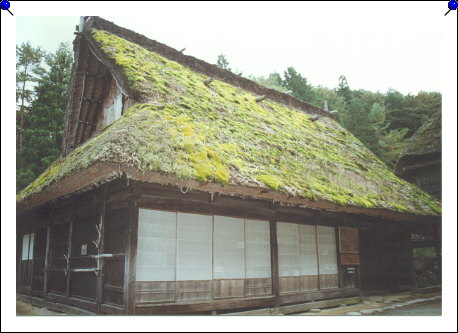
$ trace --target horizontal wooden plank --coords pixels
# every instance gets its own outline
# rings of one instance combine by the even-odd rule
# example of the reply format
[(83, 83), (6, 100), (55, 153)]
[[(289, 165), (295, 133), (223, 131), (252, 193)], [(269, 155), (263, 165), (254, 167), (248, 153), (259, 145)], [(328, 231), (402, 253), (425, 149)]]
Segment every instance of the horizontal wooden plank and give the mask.
[(302, 312), (307, 311), (311, 309), (318, 308), (326, 308), (333, 307), (341, 305), (348, 305), (360, 303), (362, 299), (359, 297), (353, 297), (349, 298), (344, 298), (325, 300), (316, 302), (312, 302), (300, 304), (285, 306), (278, 307), (278, 311), (284, 314), (289, 314)]
[(100, 310), (102, 314), (121, 315), (126, 314), (124, 308), (110, 304), (101, 304), (100, 309)]
[(62, 312), (74, 315), (95, 315), (96, 312), (89, 311), (76, 307), (67, 304), (51, 302), (43, 301), (43, 299), (29, 296), (17, 295), (17, 298), (23, 301), (39, 307), (45, 307), (51, 310), (56, 311)]
[(264, 297), (245, 299), (221, 300), (208, 302), (192, 303), (161, 304), (157, 305), (149, 304), (148, 305), (144, 304), (136, 305), (135, 314), (143, 315), (160, 314), (184, 314), (198, 312), (204, 312), (213, 311), (242, 308), (267, 307), (274, 304), (274, 296)]
[(297, 294), (280, 295), (280, 304), (289, 304), (309, 302), (318, 300), (322, 300), (336, 298), (340, 298), (352, 296), (359, 296), (359, 289), (330, 289), (328, 290), (321, 290), (317, 292), (316, 291), (296, 293)]
[(123, 293), (124, 291), (124, 290), (123, 286), (117, 286), (106, 284), (105, 283), (103, 287), (106, 291), (107, 290), (114, 292)]

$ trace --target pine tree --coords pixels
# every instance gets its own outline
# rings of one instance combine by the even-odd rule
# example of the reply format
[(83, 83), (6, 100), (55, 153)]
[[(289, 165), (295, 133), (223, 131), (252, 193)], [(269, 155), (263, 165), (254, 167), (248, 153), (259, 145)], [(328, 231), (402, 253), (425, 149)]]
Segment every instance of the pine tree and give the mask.
[(224, 54), (219, 54), (221, 55), (218, 55), (216, 66), (220, 68), (225, 69), (229, 71), (231, 71), (231, 68), (229, 66), (229, 62)]
[(57, 159), (60, 153), (64, 129), (64, 119), (68, 93), (68, 83), (70, 78), (73, 59), (70, 47), (66, 44), (61, 44), (55, 54), (46, 56), (46, 63), (49, 69), (38, 81), (35, 91), (36, 97), (30, 105), (29, 111), (24, 132), (24, 145), (23, 150), (17, 153), (17, 190), (19, 190), (27, 185), (47, 168), (53, 161)]
[(44, 72), (42, 65), (42, 60), (46, 53), (39, 47), (33, 47), (28, 41), (27, 43), (23, 43), (19, 46), (16, 46), (16, 82), (17, 124), (16, 128), (17, 136), (17, 144), (20, 152), (22, 151), (24, 143), (24, 127), (26, 116), (30, 102), (32, 101), (34, 94), (33, 85)]
[(288, 67), (284, 74), (284, 78), (282, 84), (286, 89), (290, 91), (291, 95), (297, 98), (306, 102), (311, 102), (314, 98), (312, 86), (308, 84), (307, 79), (297, 72), (294, 67)]

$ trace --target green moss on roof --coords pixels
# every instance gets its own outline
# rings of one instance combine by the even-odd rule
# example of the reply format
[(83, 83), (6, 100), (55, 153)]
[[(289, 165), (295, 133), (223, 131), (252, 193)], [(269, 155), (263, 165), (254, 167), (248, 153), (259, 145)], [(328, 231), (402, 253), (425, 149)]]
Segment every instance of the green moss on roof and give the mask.
[(423, 154), (435, 152), (441, 152), (441, 112), (435, 112), (414, 134), (408, 141), (403, 154)]
[(257, 103), (253, 94), (217, 80), (208, 87), (204, 84), (205, 76), (107, 32), (95, 30), (91, 33), (106, 55), (121, 66), (133, 92), (141, 97), (142, 103), (135, 104), (118, 120), (108, 127), (100, 134), (79, 147), (66, 158), (55, 163), (33, 183), (17, 196), (21, 200), (69, 174), (99, 161), (106, 161), (124, 163), (145, 172), (150, 171), (170, 174), (182, 179), (194, 179), (203, 182), (217, 182), (223, 185), (241, 185), (267, 188), (295, 196), (318, 200), (326, 200), (342, 205), (351, 205), (369, 208), (387, 208), (395, 211), (426, 215), (438, 215), (441, 206), (430, 196), (413, 185), (397, 177), (358, 140), (335, 121), (324, 117), (313, 123), (306, 114), (269, 100)]

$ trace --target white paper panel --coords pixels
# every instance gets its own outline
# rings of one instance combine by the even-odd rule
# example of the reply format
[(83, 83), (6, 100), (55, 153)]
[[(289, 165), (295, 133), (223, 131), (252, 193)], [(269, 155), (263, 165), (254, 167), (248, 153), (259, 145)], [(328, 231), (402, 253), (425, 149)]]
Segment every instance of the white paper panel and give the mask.
[(300, 276), (299, 252), (299, 248), (298, 225), (293, 223), (289, 223), (277, 222), (277, 236), (278, 250), (279, 272), (279, 276)]
[(212, 280), (212, 216), (192, 214), (178, 213), (177, 246), (177, 274), (176, 278), (178, 281), (183, 280)]
[(336, 243), (335, 236), (335, 228), (333, 227), (317, 226), (318, 241), (319, 261), (319, 268), (320, 274), (338, 274), (337, 263)]
[(31, 233), (30, 235), (29, 252), (28, 259), (31, 260), (33, 259), (34, 245), (34, 243), (35, 233)]
[(116, 96), (113, 102), (114, 106), (114, 120), (116, 120), (120, 118), (122, 114), (122, 94), (118, 94), (120, 95)]
[(28, 260), (29, 244), (29, 242), (30, 234), (27, 234), (23, 236), (22, 254), (22, 260)]
[(246, 278), (271, 278), (271, 267), (270, 244), (270, 225), (268, 221), (245, 220), (245, 248), (246, 270)]
[(138, 239), (136, 271), (136, 281), (175, 281), (176, 250), (176, 213), (159, 211), (154, 210), (140, 209), (139, 214)]
[(105, 108), (105, 126), (107, 126), (114, 122), (115, 118), (114, 117), (114, 103), (110, 103), (110, 105), (109, 106)]
[(235, 218), (219, 216), (214, 216), (214, 265), (213, 269), (214, 273), (214, 278), (219, 279), (226, 279), (245, 278), (244, 229), (244, 220)]
[(315, 226), (309, 225), (299, 225), (299, 254), (299, 259), (301, 270), (301, 275), (318, 275), (317, 249), (316, 244), (316, 235)]

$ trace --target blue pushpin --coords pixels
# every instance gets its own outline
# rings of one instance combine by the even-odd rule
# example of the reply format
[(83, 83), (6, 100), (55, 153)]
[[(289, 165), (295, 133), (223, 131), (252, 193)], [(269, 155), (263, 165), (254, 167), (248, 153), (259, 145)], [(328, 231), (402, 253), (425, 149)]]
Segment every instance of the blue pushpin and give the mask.
[(12, 16), (14, 14), (9, 10), (10, 6), (10, 5), (9, 1), (5, 0), (2, 0), (0, 4), (0, 8), (3, 10), (7, 10)]
[(447, 12), (444, 16), (445, 16), (452, 10), (456, 10), (458, 7), (458, 2), (454, 0), (452, 0), (448, 2), (448, 6), (449, 10)]

